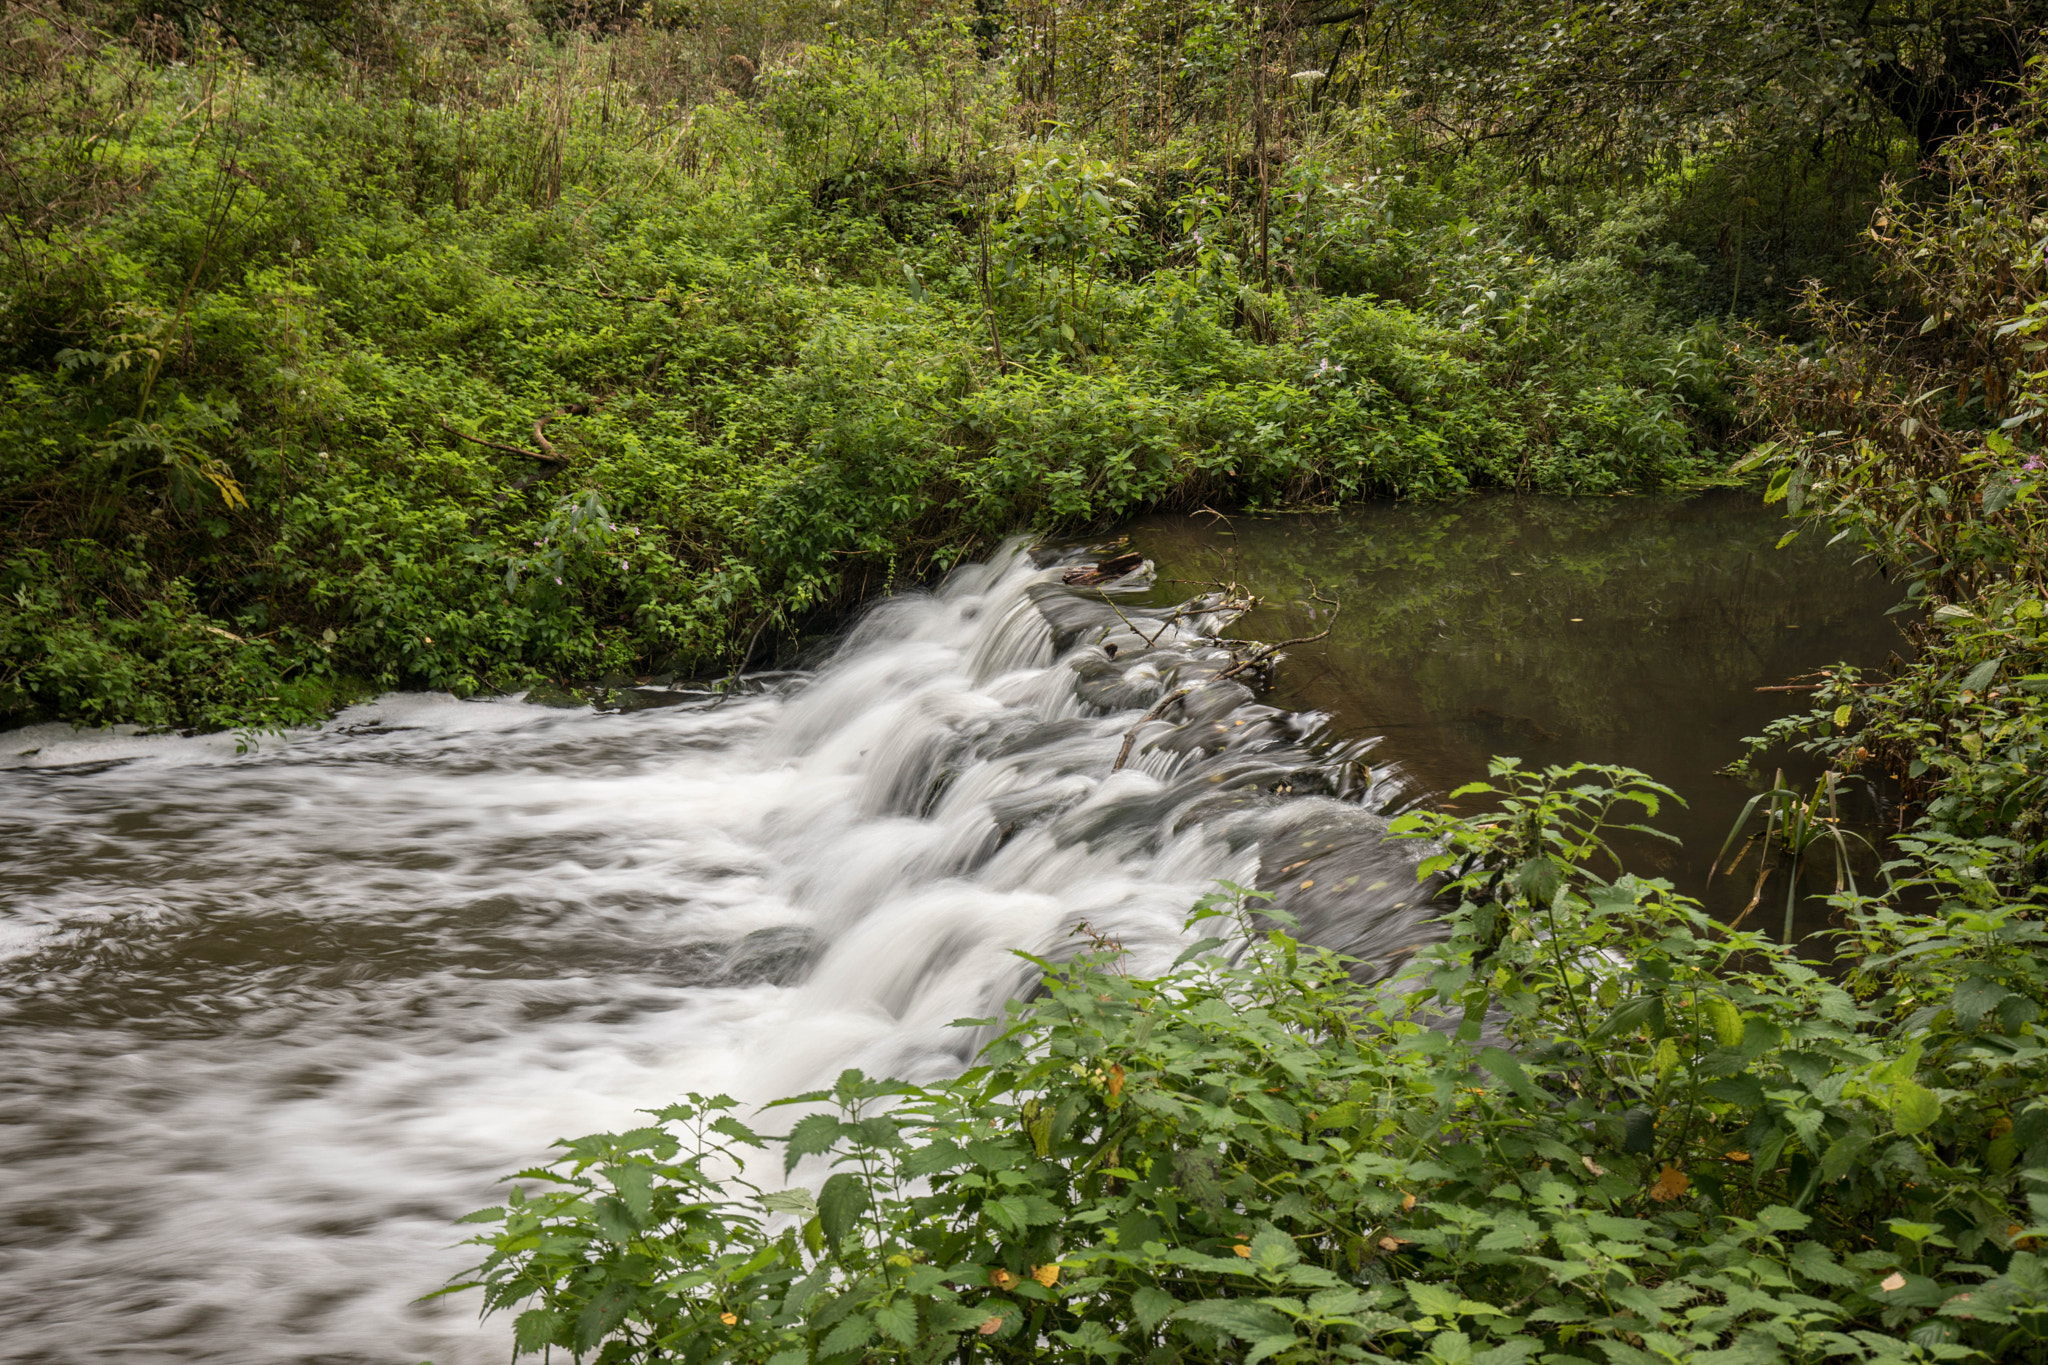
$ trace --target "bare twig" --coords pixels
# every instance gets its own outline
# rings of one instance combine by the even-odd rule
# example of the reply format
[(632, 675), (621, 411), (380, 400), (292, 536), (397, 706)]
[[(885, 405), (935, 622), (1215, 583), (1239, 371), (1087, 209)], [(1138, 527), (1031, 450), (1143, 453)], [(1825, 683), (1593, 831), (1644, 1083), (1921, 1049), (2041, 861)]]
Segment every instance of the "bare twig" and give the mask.
[[(1203, 683), (1221, 682), (1270, 661), (1284, 649), (1325, 639), (1330, 635), (1340, 604), (1331, 601), (1332, 608), (1330, 623), (1319, 633), (1260, 646), (1245, 658), (1203, 680)], [(1201, 684), (1188, 684), (1166, 694), (1135, 721), (1127, 731), (1117, 757), (1112, 766), (1112, 773), (1121, 770), (1127, 762), (1139, 731), (1143, 725), (1158, 718), (1175, 702), (1181, 700)], [(1311, 596), (1318, 601), (1330, 601), (1322, 597), (1311, 587)]]
[(595, 265), (590, 265), (587, 270), (598, 287), (597, 297), (613, 300), (650, 303), (673, 302), (657, 296), (644, 296), (627, 294), (610, 289), (598, 274)]
[(1139, 732), (1143, 725), (1160, 717), (1169, 706), (1189, 694), (1193, 689), (1193, 685), (1187, 685), (1164, 695), (1139, 717), (1125, 733), (1121, 747), (1111, 769), (1112, 774), (1125, 766)]
[(1811, 692), (1832, 686), (1862, 688), (1874, 687), (1880, 685), (1875, 683), (1847, 683), (1825, 682), (1761, 686), (1755, 687), (1754, 692)]

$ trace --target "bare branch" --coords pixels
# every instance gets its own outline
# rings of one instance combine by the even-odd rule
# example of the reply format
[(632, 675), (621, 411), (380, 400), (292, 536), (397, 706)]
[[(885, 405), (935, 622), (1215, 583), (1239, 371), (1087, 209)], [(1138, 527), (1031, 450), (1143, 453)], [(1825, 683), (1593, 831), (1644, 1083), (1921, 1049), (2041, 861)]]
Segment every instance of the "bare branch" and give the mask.
[(1270, 661), (1286, 648), (1321, 641), (1329, 636), (1341, 604), (1323, 597), (1311, 585), (1310, 596), (1316, 600), (1332, 605), (1330, 623), (1319, 633), (1259, 646), (1243, 659), (1197, 683), (1185, 685), (1163, 696), (1138, 718), (1126, 732), (1118, 754), (1111, 768), (1112, 773), (1121, 770), (1127, 763), (1139, 731), (1146, 723), (1159, 718), (1174, 703), (1186, 697), (1199, 685), (1227, 680)]
[(543, 434), (544, 425), (562, 414), (558, 412), (536, 420), (534, 424), (535, 441), (542, 447), (542, 451), (536, 451), (482, 438), (462, 431), (443, 419), (439, 423), (444, 429), (463, 440), (548, 464), (566, 464), (566, 458), (555, 453), (553, 446), (547, 442)]

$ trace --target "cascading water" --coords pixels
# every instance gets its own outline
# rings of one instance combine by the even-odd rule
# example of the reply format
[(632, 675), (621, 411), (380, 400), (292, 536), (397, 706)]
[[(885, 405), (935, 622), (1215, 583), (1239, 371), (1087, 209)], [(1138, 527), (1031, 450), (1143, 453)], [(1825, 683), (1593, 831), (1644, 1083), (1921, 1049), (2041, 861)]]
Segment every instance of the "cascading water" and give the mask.
[[(538, 1157), (553, 1138), (602, 1129), (691, 1089), (766, 1100), (853, 1066), (930, 1079), (962, 1065), (973, 1041), (948, 1021), (987, 1012), (1030, 980), (1012, 949), (1058, 954), (1084, 920), (1156, 967), (1172, 956), (1187, 907), (1219, 877), (1276, 889), (1318, 939), (1387, 962), (1428, 935), (1408, 864), (1380, 842), (1388, 777), (1365, 777), (1360, 750), (1315, 745), (1316, 719), (1259, 706), (1238, 682), (1207, 682), (1231, 657), (1205, 638), (1228, 621), (1210, 602), (1178, 614), (1118, 607), (1016, 551), (871, 612), (815, 674), (777, 676), (741, 694), (618, 714), (396, 695), (240, 757), (232, 740), (77, 737), (53, 727), (3, 736), (0, 949), (0, 1334), (12, 1358), (40, 1361), (501, 1361), (503, 1324), (477, 1328), (473, 1301), (411, 1302), (468, 1262), (450, 1220), (493, 1198), (493, 1178)], [(1110, 768), (1138, 711), (1190, 681), (1184, 708), (1147, 727), (1127, 769)]]

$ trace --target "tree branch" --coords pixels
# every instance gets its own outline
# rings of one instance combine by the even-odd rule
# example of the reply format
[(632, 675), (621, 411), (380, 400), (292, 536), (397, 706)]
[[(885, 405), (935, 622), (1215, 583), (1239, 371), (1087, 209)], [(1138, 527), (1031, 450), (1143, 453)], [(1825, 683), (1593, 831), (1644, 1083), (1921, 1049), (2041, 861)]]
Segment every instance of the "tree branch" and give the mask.
[[(1170, 705), (1188, 695), (1199, 685), (1227, 680), (1245, 671), (1269, 661), (1287, 647), (1321, 641), (1330, 635), (1340, 604), (1332, 603), (1331, 623), (1315, 635), (1300, 637), (1260, 646), (1244, 658), (1197, 684), (1188, 684), (1166, 694), (1136, 720), (1126, 732), (1118, 754), (1111, 768), (1112, 773), (1121, 770), (1128, 760), (1139, 731), (1143, 725), (1160, 717)], [(1311, 594), (1317, 601), (1327, 601), (1318, 594), (1311, 588)]]
[(536, 419), (534, 425), (534, 437), (541, 450), (537, 451), (485, 439), (462, 431), (443, 419), (439, 423), (444, 429), (463, 440), (548, 464), (564, 464), (567, 458), (556, 453), (552, 444), (547, 441), (543, 433), (544, 425), (562, 414), (558, 412)]

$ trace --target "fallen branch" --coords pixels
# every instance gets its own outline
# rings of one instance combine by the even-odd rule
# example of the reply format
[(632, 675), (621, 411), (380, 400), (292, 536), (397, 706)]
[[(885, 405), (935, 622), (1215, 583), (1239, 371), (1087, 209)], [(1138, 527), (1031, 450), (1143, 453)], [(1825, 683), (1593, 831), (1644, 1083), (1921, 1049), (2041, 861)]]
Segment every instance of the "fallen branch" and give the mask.
[[(1247, 670), (1268, 662), (1286, 648), (1321, 641), (1329, 636), (1341, 605), (1333, 601), (1330, 622), (1320, 633), (1260, 646), (1245, 658), (1201, 681), (1207, 683), (1225, 681)], [(1121, 770), (1127, 762), (1139, 731), (1143, 725), (1160, 717), (1169, 706), (1188, 695), (1198, 684), (1189, 684), (1165, 695), (1137, 719), (1126, 732), (1117, 757), (1112, 766), (1112, 773)], [(1312, 587), (1311, 596), (1318, 601), (1328, 601), (1315, 592)]]
[(673, 297), (631, 295), (609, 289), (591, 266), (589, 272), (599, 287), (595, 290), (584, 289), (550, 280), (546, 281), (523, 280), (480, 266), (486, 273), (519, 287), (530, 290), (550, 290), (569, 293), (584, 297), (615, 301), (629, 301), (647, 303), (675, 303), (680, 301)]
[(566, 459), (555, 452), (553, 447), (546, 439), (543, 432), (544, 425), (562, 414), (558, 411), (538, 419), (534, 423), (535, 442), (543, 448), (539, 451), (532, 450), (482, 438), (460, 430), (444, 419), (440, 419), (440, 425), (451, 434), (470, 442), (548, 464), (566, 464)]
[(1171, 704), (1183, 698), (1193, 690), (1193, 685), (1188, 685), (1163, 695), (1157, 702), (1138, 718), (1126, 732), (1118, 754), (1112, 766), (1111, 773), (1121, 770), (1126, 764), (1139, 731), (1144, 724), (1159, 718)]
[(1875, 683), (1846, 683), (1824, 682), (1761, 686), (1754, 688), (1755, 692), (1810, 692), (1833, 686), (1860, 688), (1867, 688), (1880, 685)]
[(629, 301), (653, 304), (676, 301), (672, 298), (663, 298), (659, 296), (644, 296), (627, 294), (609, 288), (598, 274), (595, 265), (590, 265), (587, 270), (597, 287), (596, 297), (617, 301)]

